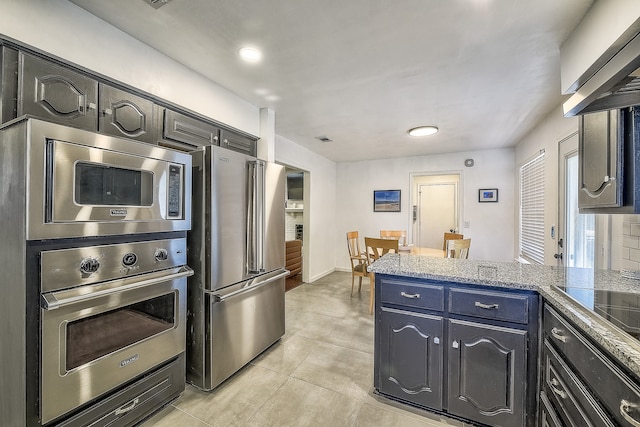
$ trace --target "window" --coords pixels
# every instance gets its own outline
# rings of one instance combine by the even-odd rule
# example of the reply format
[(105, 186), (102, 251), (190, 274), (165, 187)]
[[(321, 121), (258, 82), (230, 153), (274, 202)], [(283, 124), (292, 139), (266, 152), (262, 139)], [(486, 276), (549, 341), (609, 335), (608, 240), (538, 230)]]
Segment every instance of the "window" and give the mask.
[(539, 264), (544, 264), (544, 201), (545, 197), (544, 190), (544, 150), (539, 155), (526, 163), (520, 168), (520, 222), (519, 227), (520, 257), (528, 261)]

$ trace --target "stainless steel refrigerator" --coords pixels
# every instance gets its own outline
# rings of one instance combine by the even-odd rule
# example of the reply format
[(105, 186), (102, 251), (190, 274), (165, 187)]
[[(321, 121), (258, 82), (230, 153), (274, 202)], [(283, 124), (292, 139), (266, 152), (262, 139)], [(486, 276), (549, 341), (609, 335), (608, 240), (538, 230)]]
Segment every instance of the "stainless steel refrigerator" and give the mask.
[(217, 146), (208, 146), (193, 153), (193, 171), (192, 230), (188, 235), (188, 264), (195, 272), (188, 282), (187, 380), (200, 389), (212, 390), (230, 376), (283, 336), (285, 329), (284, 298), (285, 254), (284, 227), (285, 185), (286, 178), (284, 167)]

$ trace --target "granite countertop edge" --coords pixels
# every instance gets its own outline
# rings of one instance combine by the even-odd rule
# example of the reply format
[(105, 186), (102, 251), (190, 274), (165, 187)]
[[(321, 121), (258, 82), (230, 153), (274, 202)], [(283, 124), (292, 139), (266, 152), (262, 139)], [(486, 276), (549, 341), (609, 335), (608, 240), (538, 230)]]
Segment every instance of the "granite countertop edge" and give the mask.
[(400, 253), (386, 255), (369, 267), (369, 271), (376, 273), (457, 283), (535, 291), (558, 311), (567, 317), (583, 332), (611, 354), (621, 364), (640, 379), (640, 342), (596, 314), (588, 310), (559, 290), (555, 286), (570, 286), (581, 287), (592, 286), (596, 288), (640, 294), (640, 281), (622, 277), (619, 271), (609, 270), (598, 270), (525, 264), (514, 262), (501, 262), (437, 258)]

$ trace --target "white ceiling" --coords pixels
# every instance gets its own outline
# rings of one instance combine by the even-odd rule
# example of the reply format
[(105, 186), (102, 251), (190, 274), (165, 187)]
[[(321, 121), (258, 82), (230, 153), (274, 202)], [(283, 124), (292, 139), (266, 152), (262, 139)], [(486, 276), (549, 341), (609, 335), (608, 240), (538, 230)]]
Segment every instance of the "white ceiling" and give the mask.
[[(560, 91), (559, 48), (594, 0), (183, 0), (173, 0), (156, 10), (143, 0), (69, 0), (75, 4), (205, 76), (257, 106), (272, 108), (276, 114), (276, 133), (337, 162), (411, 156), (512, 146), (563, 100)], [(263, 60), (257, 64), (246, 64), (237, 57), (239, 47), (252, 44), (263, 52)], [(439, 126), (440, 133), (420, 140), (407, 136), (406, 129), (423, 124)], [(323, 143), (314, 138), (323, 134), (334, 141)]]

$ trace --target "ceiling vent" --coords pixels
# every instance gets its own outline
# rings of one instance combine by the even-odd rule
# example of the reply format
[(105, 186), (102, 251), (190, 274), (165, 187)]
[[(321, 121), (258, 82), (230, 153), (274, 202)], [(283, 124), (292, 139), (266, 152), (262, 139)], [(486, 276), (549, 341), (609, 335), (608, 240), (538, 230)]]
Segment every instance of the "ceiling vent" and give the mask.
[(167, 4), (167, 3), (172, 0), (144, 0), (145, 2), (149, 4), (156, 9), (157, 9)]
[(317, 139), (324, 143), (328, 142), (332, 142), (333, 140), (324, 135), (320, 135), (322, 136), (316, 136), (315, 139)]

